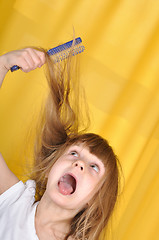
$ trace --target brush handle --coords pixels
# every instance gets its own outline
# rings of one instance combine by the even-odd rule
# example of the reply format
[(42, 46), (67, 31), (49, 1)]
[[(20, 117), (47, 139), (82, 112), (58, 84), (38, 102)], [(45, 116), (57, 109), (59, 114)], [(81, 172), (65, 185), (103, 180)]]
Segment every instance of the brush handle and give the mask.
[(12, 66), (14, 67), (11, 67), (10, 71), (11, 69), (11, 73), (12, 72), (17, 70), (21, 68), (20, 67), (16, 65)]
[[(53, 48), (48, 50), (47, 53), (50, 56), (54, 55), (54, 60), (55, 62), (59, 62), (67, 58), (69, 55), (71, 48), (71, 47), (74, 42), (74, 48), (72, 50), (72, 55), (74, 56), (84, 51), (85, 49), (83, 45), (81, 44), (82, 42), (81, 38), (79, 37), (77, 38), (73, 41), (73, 40), (70, 41)], [(19, 69), (20, 67), (16, 65), (14, 65), (11, 69), (10, 68), (11, 72), (13, 72)]]

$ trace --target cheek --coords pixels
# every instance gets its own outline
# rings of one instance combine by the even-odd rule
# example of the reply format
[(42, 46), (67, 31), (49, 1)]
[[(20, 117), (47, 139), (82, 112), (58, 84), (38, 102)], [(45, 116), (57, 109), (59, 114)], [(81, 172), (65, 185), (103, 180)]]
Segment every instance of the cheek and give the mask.
[(59, 161), (55, 162), (48, 175), (48, 181), (55, 180), (57, 181), (61, 176), (63, 173), (63, 169), (65, 169), (67, 165), (66, 165), (65, 161), (63, 161), (57, 160)]
[(51, 182), (58, 177), (58, 169), (59, 169), (54, 163), (54, 166), (53, 166), (48, 174), (48, 181), (46, 182), (50, 183)]
[(86, 187), (87, 189), (86, 190), (87, 192), (92, 194), (92, 197), (95, 193), (96, 195), (96, 193), (99, 189), (100, 188), (102, 183), (101, 184), (101, 180), (95, 177), (89, 179), (88, 178)]
[(58, 161), (56, 161), (52, 167), (49, 173), (49, 175), (56, 174), (62, 167), (62, 162)]
[(87, 183), (84, 183), (85, 194), (86, 193), (88, 193), (88, 196), (90, 194), (94, 194), (95, 190), (96, 192), (97, 185), (97, 181), (94, 181), (96, 180), (92, 178), (88, 178), (86, 182)]

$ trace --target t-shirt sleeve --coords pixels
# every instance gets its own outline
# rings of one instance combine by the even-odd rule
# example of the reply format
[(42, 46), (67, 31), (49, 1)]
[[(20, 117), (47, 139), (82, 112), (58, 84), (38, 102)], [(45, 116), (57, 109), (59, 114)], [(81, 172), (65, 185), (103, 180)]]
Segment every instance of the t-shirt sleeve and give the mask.
[(19, 200), (23, 200), (23, 198), (27, 198), (29, 200), (33, 203), (35, 200), (34, 195), (35, 197), (35, 187), (36, 189), (35, 182), (33, 180), (29, 180), (25, 183), (24, 184), (21, 180), (10, 188), (0, 195), (0, 210), (4, 209), (5, 207), (10, 205)]

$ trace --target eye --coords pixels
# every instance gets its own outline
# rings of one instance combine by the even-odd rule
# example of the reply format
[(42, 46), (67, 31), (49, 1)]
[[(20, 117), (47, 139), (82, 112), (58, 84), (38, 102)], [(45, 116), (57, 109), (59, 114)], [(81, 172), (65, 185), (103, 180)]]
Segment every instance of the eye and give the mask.
[(99, 167), (95, 164), (91, 164), (91, 168), (93, 168), (98, 174), (99, 170)]
[(71, 150), (70, 155), (77, 157), (78, 157), (78, 153), (76, 151), (72, 151)]

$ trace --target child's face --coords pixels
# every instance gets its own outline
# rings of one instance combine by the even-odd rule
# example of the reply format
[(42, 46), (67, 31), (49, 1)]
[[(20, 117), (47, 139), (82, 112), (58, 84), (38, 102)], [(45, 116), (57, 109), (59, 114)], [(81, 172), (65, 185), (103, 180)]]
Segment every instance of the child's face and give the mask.
[(89, 202), (94, 195), (98, 190), (102, 184), (100, 181), (105, 173), (105, 169), (104, 165), (100, 159), (94, 155), (90, 153), (88, 149), (81, 144), (79, 145), (74, 145), (70, 146), (60, 158), (56, 161), (51, 170), (48, 176), (48, 180), (47, 184), (46, 193), (52, 201), (61, 207), (65, 209), (74, 210), (78, 212), (84, 208)]

